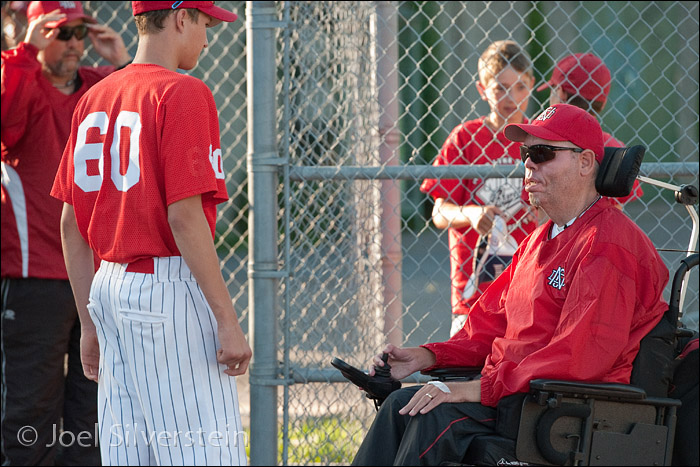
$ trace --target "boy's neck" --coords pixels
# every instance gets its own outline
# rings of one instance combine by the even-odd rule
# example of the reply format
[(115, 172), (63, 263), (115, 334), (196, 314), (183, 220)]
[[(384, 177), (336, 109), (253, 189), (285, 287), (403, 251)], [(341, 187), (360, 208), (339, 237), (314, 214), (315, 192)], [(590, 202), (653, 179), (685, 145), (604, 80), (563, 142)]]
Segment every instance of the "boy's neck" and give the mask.
[(138, 64), (152, 64), (159, 65), (172, 71), (176, 71), (178, 67), (177, 47), (173, 45), (173, 41), (165, 31), (159, 33), (140, 36), (137, 49), (133, 63)]
[(507, 124), (515, 123), (518, 124), (523, 123), (524, 119), (522, 114), (518, 113), (514, 114), (509, 120), (504, 119), (494, 112), (491, 112), (488, 116), (484, 118), (484, 123), (495, 133), (502, 131)]
[(501, 124), (499, 123), (493, 114), (490, 114), (484, 118), (484, 124), (491, 130), (495, 133), (497, 133), (501, 128)]

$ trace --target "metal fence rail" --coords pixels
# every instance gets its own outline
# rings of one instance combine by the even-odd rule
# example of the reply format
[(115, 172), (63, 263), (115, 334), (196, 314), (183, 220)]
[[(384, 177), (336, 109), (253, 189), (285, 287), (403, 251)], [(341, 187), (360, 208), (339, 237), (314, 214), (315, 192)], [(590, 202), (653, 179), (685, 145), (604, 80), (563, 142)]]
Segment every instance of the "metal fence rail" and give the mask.
[[(217, 228), (217, 245), (225, 278), (256, 353), (250, 369), (250, 397), (240, 401), (251, 428), (251, 463), (256, 464), (344, 464), (350, 462), (375, 412), (355, 389), (343, 383), (328, 363), (333, 355), (362, 367), (387, 339), (406, 346), (447, 338), (450, 324), (449, 258), (446, 233), (431, 226), (431, 200), (417, 188), (425, 177), (485, 178), (522, 175), (522, 166), (432, 168), (431, 164), (450, 131), (458, 124), (489, 112), (475, 88), (478, 55), (494, 40), (513, 39), (525, 47), (533, 60), (537, 85), (550, 77), (555, 62), (569, 53), (591, 51), (602, 58), (613, 74), (610, 98), (600, 118), (604, 129), (628, 144), (641, 144), (648, 147), (642, 174), (677, 184), (698, 184), (698, 7), (696, 2), (457, 2), (266, 1), (262, 2), (217, 2), (239, 14), (239, 22), (210, 29), (210, 44), (192, 73), (212, 88), (220, 114), (222, 148), (231, 200), (220, 207)], [(644, 197), (625, 206), (625, 212), (663, 249), (685, 248), (690, 231), (686, 210), (674, 203), (670, 192), (644, 185)], [(121, 33), (133, 56), (137, 38), (128, 2), (85, 2), (86, 10)], [(686, 302), (686, 323), (698, 328), (698, 291), (692, 285)], [(548, 92), (533, 92), (527, 115), (535, 115), (546, 106)], [(672, 269), (683, 252), (662, 252), (663, 261)], [(102, 63), (89, 48), (87, 62)], [(238, 379), (246, 395), (246, 378)]]
[[(504, 164), (496, 166), (465, 165), (461, 166), (409, 166), (405, 165), (397, 166), (341, 166), (333, 167), (311, 166), (295, 166), (289, 168), (289, 179), (295, 182), (313, 180), (348, 180), (379, 179), (420, 180), (426, 178), (458, 179), (475, 178), (522, 177), (526, 173), (523, 164), (513, 165)], [(697, 168), (695, 163), (671, 162), (665, 163), (643, 163), (640, 169), (640, 175), (665, 179), (671, 177), (678, 181), (692, 182), (696, 176)]]

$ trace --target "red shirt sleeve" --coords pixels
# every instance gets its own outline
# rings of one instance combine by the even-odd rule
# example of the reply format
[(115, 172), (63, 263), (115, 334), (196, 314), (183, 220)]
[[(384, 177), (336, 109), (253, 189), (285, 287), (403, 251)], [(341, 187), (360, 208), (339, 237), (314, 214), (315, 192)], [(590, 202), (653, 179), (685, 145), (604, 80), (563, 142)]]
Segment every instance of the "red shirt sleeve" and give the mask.
[(518, 252), (516, 252), (508, 268), (497, 277), (469, 310), (464, 327), (446, 342), (431, 343), (420, 346), (433, 352), (436, 357), (436, 364), (427, 370), (435, 368), (464, 367), (472, 367), (483, 366), (487, 356), (491, 351), (493, 340), (497, 337), (504, 335), (507, 323), (503, 298), (507, 293), (510, 282), (510, 274), (518, 260)]
[[(212, 94), (203, 82), (193, 79), (188, 81), (188, 86), (175, 86), (161, 105), (157, 118), (162, 121), (159, 125), (162, 130), (160, 155), (163, 168), (165, 184), (165, 197), (168, 205), (188, 197), (201, 194), (204, 202), (222, 202), (228, 199), (225, 183), (225, 175), (221, 165), (222, 157), (219, 134), (218, 115)], [(212, 178), (211, 173), (213, 167), (215, 172)]]
[(41, 73), (41, 67), (37, 59), (38, 48), (24, 42), (19, 44), (17, 48), (2, 52), (2, 63), (1, 108), (2, 142), (7, 147), (12, 147), (25, 135), (36, 93), (40, 91), (37, 82), (37, 75)]
[[(420, 190), (429, 195), (434, 199), (442, 198), (455, 204), (462, 205), (473, 202), (470, 198), (466, 185), (467, 181), (455, 179), (425, 179), (421, 185)], [(461, 141), (462, 134), (466, 132), (464, 125), (458, 125), (451, 133), (445, 141), (441, 150), (432, 165), (436, 167), (451, 165), (457, 163), (466, 163), (464, 156), (467, 143)]]

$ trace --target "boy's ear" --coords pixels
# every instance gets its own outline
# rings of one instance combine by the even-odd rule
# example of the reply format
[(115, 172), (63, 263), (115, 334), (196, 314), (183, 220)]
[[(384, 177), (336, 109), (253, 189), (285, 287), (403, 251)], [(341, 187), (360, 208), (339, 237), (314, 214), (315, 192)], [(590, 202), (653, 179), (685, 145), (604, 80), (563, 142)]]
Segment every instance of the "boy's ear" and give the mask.
[(188, 15), (187, 11), (183, 8), (184, 9), (176, 9), (173, 15), (176, 27), (177, 32), (184, 30), (184, 23)]
[(528, 78), (529, 83), (528, 83), (530, 90), (533, 90), (535, 86), (536, 81), (534, 75), (526, 75), (527, 80)]
[(486, 101), (487, 99), (485, 95), (485, 88), (479, 79), (476, 82), (476, 87), (482, 100)]

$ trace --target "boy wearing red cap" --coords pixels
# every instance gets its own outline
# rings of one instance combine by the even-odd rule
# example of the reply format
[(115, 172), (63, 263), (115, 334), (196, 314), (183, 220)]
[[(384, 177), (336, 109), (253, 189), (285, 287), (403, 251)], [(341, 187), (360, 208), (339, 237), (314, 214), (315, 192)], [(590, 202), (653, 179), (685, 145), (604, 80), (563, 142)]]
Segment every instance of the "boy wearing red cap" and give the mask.
[[(207, 28), (224, 21), (233, 22), (237, 16), (206, 1), (133, 1), (132, 8), (139, 35), (138, 51), (132, 64), (104, 79), (81, 99), (73, 116), (71, 132), (51, 194), (64, 202), (61, 229), (67, 268), (75, 296), (83, 331), (81, 351), (85, 376), (98, 382), (98, 407), (102, 461), (104, 465), (242, 465), (247, 464), (235, 377), (246, 372), (251, 354), (221, 273), (214, 243), (216, 205), (228, 199), (219, 137), (218, 114), (211, 91), (201, 80), (175, 71), (193, 69), (207, 44)], [(96, 274), (92, 268), (93, 250), (102, 261)]]
[[(435, 200), (432, 218), (436, 227), (448, 230), (450, 258), (452, 323), (450, 335), (454, 335), (462, 326), (469, 308), (497, 275), (504, 269), (518, 245), (536, 226), (523, 195), (522, 178), (457, 179), (426, 179), (419, 188)], [(478, 63), (479, 79), (476, 86), (482, 99), (488, 103), (490, 111), (488, 115), (462, 123), (452, 130), (433, 164), (437, 166), (473, 164), (514, 164), (518, 157), (518, 145), (507, 140), (502, 132), (506, 124), (526, 122), (525, 114), (534, 82), (531, 62), (527, 53), (514, 41), (505, 40), (492, 43), (482, 54)]]
[[(581, 108), (598, 119), (607, 102), (611, 86), (611, 72), (601, 59), (592, 53), (576, 53), (565, 57), (556, 64), (550, 80), (538, 87), (537, 92), (550, 88), (550, 105), (561, 103), (567, 103)], [(628, 196), (615, 199), (619, 208), (628, 201), (639, 198), (644, 194), (639, 182), (635, 181), (632, 192)], [(604, 145), (611, 147), (624, 147), (625, 144), (603, 130)]]
[[(2, 150), (2, 350), (2, 452), (5, 462), (18, 465), (73, 464), (92, 465), (100, 459), (93, 434), (96, 421), (96, 386), (82, 375), (79, 350), (80, 326), (63, 258), (60, 235), (60, 219), (62, 204), (48, 195), (69, 133), (72, 114), (79, 99), (97, 82), (131, 59), (119, 34), (83, 12), (81, 2), (30, 2), (26, 11), (29, 23), (25, 39), (16, 48), (2, 52), (2, 96), (1, 100)], [(85, 50), (84, 37), (89, 37), (95, 50), (113, 66), (98, 67), (79, 66)], [(64, 439), (81, 435), (81, 443), (56, 443), (55, 436), (65, 431)], [(19, 439), (21, 428), (31, 426), (36, 435), (32, 440)], [(65, 354), (68, 353), (68, 373), (64, 376)]]
[[(417, 371), (453, 367), (482, 367), (481, 379), (409, 387), (393, 392), (384, 402), (357, 455), (353, 465), (430, 465), (461, 461), (475, 435), (494, 434), (501, 423), (496, 417), (509, 412), (495, 409), (515, 406), (529, 390), (529, 380), (541, 378), (594, 382), (629, 383), (634, 360), (642, 338), (658, 323), (667, 307), (662, 295), (669, 274), (649, 238), (625, 215), (595, 191), (595, 178), (604, 153), (603, 134), (598, 121), (582, 109), (568, 104), (557, 104), (546, 109), (530, 124), (510, 124), (503, 130), (509, 140), (523, 143), (519, 150), (526, 169), (525, 186), (531, 204), (544, 210), (550, 218), (521, 243), (509, 266), (489, 287), (470, 310), (464, 327), (448, 341), (414, 348), (385, 347), (392, 377), (402, 379)], [(381, 355), (374, 356), (373, 365), (384, 366)], [(515, 452), (505, 458), (508, 462), (516, 462)]]

